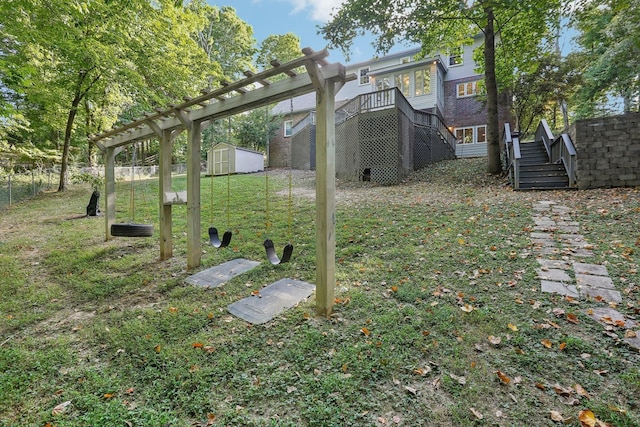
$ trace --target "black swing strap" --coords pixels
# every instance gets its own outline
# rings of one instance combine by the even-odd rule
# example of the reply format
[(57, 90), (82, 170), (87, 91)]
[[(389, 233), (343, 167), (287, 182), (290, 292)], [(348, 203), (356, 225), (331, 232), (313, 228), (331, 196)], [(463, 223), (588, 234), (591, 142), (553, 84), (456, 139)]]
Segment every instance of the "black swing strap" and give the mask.
[(224, 232), (223, 236), (222, 241), (220, 240), (217, 228), (211, 226), (208, 231), (210, 240), (210, 245), (217, 248), (222, 248), (227, 247), (230, 243), (232, 236), (232, 232), (228, 230)]
[(289, 262), (293, 252), (293, 245), (290, 243), (286, 244), (284, 248), (282, 258), (279, 258), (276, 252), (274, 244), (272, 240), (268, 239), (264, 240), (264, 245), (268, 259), (272, 265), (277, 265)]

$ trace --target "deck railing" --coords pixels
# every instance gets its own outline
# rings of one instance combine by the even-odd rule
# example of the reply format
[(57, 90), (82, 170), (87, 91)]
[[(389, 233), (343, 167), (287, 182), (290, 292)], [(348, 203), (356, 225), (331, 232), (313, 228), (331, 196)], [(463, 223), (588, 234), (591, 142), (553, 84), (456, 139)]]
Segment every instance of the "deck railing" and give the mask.
[(568, 134), (564, 133), (555, 138), (546, 121), (542, 119), (536, 131), (535, 137), (537, 141), (542, 141), (548, 154), (550, 163), (562, 163), (567, 173), (569, 180), (569, 187), (573, 188), (577, 186), (577, 178), (576, 163), (577, 153), (572, 141)]
[(503, 140), (507, 164), (507, 172), (511, 178), (513, 189), (519, 189), (520, 177), (520, 166), (521, 154), (520, 149), (519, 134), (515, 133), (512, 133), (509, 123), (505, 123), (504, 128)]

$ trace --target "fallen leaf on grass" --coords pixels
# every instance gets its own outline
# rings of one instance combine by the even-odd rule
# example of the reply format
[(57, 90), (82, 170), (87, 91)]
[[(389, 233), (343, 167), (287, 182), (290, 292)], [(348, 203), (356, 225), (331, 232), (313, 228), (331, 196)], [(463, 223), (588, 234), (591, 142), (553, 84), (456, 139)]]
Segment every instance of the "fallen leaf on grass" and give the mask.
[(506, 326), (509, 326), (507, 327), (513, 331), (518, 331), (518, 327), (515, 325), (510, 323)]
[(554, 308), (552, 311), (555, 316), (557, 317), (561, 317), (565, 314), (565, 310), (560, 308)]
[(484, 418), (482, 414), (474, 408), (472, 407), (471, 406), (470, 410), (474, 415), (477, 419), (482, 420)]
[(465, 385), (466, 383), (466, 378), (463, 376), (458, 376), (453, 374), (449, 374), (449, 375), (452, 379), (456, 381), (461, 385)]
[(464, 304), (461, 308), (461, 310), (468, 313), (473, 311), (474, 309), (474, 307), (469, 304)]
[(577, 324), (579, 323), (578, 319), (576, 315), (572, 313), (567, 313), (566, 317), (568, 322), (575, 324)]
[(178, 308), (174, 307), (169, 307), (169, 309), (168, 309), (170, 313), (176, 313), (178, 312)]
[(370, 336), (371, 332), (367, 329), (369, 328), (364, 327), (360, 329), (361, 333), (365, 335), (366, 336)]
[(71, 403), (71, 401), (66, 401), (62, 403), (61, 403), (55, 407), (54, 407), (52, 411), (52, 415), (57, 416), (57, 415), (61, 415), (67, 408)]
[(498, 371), (495, 372), (498, 377), (503, 383), (508, 385), (511, 381), (511, 380), (507, 375), (502, 372), (498, 370)]
[(202, 348), (205, 346), (202, 343), (198, 342), (194, 343), (192, 345), (193, 348)]
[(553, 388), (557, 394), (567, 397), (572, 395), (572, 390), (563, 387), (558, 384), (554, 384)]
[(552, 343), (549, 339), (544, 339), (540, 342), (544, 345), (543, 346), (549, 349), (552, 348), (553, 344)]
[(409, 386), (404, 386), (404, 389), (409, 393), (413, 395), (416, 395), (417, 393), (417, 389)]
[(553, 421), (558, 422), (564, 422), (565, 419), (564, 418), (560, 412), (556, 411), (550, 411), (550, 416)]
[(492, 344), (497, 346), (498, 345), (501, 343), (501, 338), (499, 337), (494, 336), (490, 335), (489, 337), (488, 335), (488, 341)]
[(111, 399), (115, 396), (114, 395), (113, 393), (107, 393), (102, 396), (106, 399)]
[(596, 425), (597, 420), (593, 412), (589, 410), (582, 410), (579, 414), (579, 419), (582, 427), (595, 427)]
[(631, 330), (626, 330), (624, 336), (626, 338), (635, 338), (637, 337), (637, 333), (635, 331)]
[(574, 387), (574, 390), (575, 388), (577, 394), (584, 397), (588, 399), (590, 399), (590, 395), (588, 393), (581, 385), (576, 383)]
[(561, 342), (563, 343), (559, 344), (559, 350), (561, 350), (561, 351), (565, 349), (567, 345), (567, 343), (565, 342)]

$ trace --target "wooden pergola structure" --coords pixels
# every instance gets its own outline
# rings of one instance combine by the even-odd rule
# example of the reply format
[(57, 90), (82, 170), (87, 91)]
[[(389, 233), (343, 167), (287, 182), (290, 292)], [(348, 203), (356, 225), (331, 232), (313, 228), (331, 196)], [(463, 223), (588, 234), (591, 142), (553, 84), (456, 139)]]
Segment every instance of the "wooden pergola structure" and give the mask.
[[(352, 75), (347, 75), (343, 64), (327, 62), (328, 50), (316, 51), (305, 47), (302, 57), (283, 64), (272, 60), (272, 68), (256, 74), (246, 70), (244, 79), (231, 83), (223, 83), (220, 88), (210, 91), (203, 90), (197, 98), (185, 98), (184, 103), (154, 112), (106, 132), (91, 137), (90, 141), (95, 143), (105, 155), (105, 232), (107, 241), (111, 238), (111, 226), (115, 221), (115, 156), (126, 146), (141, 140), (156, 138), (160, 139), (159, 163), (160, 260), (172, 258), (172, 204), (187, 204), (187, 270), (195, 269), (201, 265), (201, 219), (200, 170), (201, 132), (213, 121), (314, 91), (316, 92), (316, 126), (317, 131), (316, 166), (316, 290), (318, 314), (328, 316), (331, 312), (334, 301), (335, 271), (335, 93), (348, 81), (356, 78)], [(171, 145), (176, 136), (184, 130), (188, 132), (187, 155), (187, 185), (186, 198), (169, 196), (171, 188)], [(308, 73), (299, 74), (294, 70), (303, 65)], [(285, 74), (285, 79), (273, 82), (268, 79)]]

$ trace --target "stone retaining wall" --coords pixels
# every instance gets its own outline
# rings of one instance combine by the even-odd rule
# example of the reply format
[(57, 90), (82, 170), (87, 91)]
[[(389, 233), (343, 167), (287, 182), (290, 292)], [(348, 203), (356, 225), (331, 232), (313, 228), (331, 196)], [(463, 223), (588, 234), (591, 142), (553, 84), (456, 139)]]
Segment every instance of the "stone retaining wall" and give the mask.
[(621, 187), (640, 186), (640, 113), (629, 113), (618, 116), (593, 119), (578, 120), (571, 128), (569, 133), (577, 151), (577, 163), (578, 185), (579, 189), (610, 187)]

